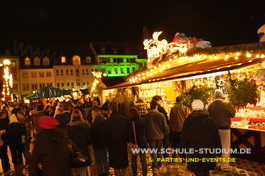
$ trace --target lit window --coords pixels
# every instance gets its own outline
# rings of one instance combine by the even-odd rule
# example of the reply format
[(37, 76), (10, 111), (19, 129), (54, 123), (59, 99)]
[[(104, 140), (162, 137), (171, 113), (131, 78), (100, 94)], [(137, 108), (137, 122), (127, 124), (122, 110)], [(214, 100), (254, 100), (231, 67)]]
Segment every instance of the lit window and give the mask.
[(41, 65), (40, 64), (40, 58), (39, 57), (35, 57), (33, 61), (34, 61), (34, 65), (37, 66)]
[(29, 57), (26, 57), (24, 60), (24, 65), (27, 66), (31, 65), (31, 62)]
[(66, 58), (67, 57), (63, 56), (61, 58), (61, 63), (66, 63)]
[(78, 66), (80, 65), (81, 61), (80, 62), (80, 57), (76, 55), (76, 57), (75, 55), (72, 59), (73, 65)]
[(43, 65), (49, 65), (49, 58), (48, 57), (44, 57), (43, 61)]

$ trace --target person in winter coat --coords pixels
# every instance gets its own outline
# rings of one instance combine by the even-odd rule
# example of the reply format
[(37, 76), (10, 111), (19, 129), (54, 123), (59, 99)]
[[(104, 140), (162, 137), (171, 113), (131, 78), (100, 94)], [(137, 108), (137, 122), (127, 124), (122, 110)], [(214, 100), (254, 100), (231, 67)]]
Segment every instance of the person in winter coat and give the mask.
[(19, 111), (17, 114), (18, 119), (22, 129), (22, 139), (23, 151), (24, 157), (26, 161), (25, 160), (25, 165), (26, 167), (29, 163), (31, 155), (29, 151), (30, 150), (31, 136), (31, 126), (29, 117), (23, 111)]
[(6, 135), (8, 143), (8, 145), (10, 149), (12, 157), (12, 161), (14, 165), (15, 171), (17, 176), (19, 176), (23, 175), (23, 164), (22, 153), (23, 149), (22, 140), (22, 128), (20, 124), (19, 125), (18, 120), (15, 114), (11, 114), (10, 118), (10, 123), (7, 128), (6, 131)]
[[(143, 123), (143, 121), (138, 110), (134, 107), (131, 107), (129, 112), (130, 122), (130, 130), (131, 128), (130, 135), (131, 133), (130, 140), (131, 142), (135, 143), (135, 137), (134, 135), (136, 135), (136, 141), (139, 148), (147, 148), (147, 142), (145, 130)], [(141, 163), (142, 167), (142, 174), (143, 176), (147, 176), (147, 169), (146, 154), (144, 153), (139, 153)], [(131, 156), (131, 160), (132, 166), (133, 176), (137, 176), (137, 156), (139, 155), (134, 155), (136, 156)], [(132, 128), (135, 128), (135, 134), (134, 133), (134, 129)]]
[(102, 111), (102, 110), (98, 108), (96, 108), (92, 110), (92, 116), (93, 118), (91, 128), (92, 138), (92, 142), (94, 151), (94, 155), (97, 168), (99, 176), (107, 176), (109, 173), (108, 151), (107, 144), (106, 121)]
[[(188, 108), (181, 104), (181, 98), (177, 96), (175, 105), (171, 108), (170, 112), (170, 116), (169, 125), (171, 133), (172, 141), (172, 148), (175, 149), (178, 147), (179, 147), (179, 143), (182, 130), (184, 122), (188, 114)], [(173, 153), (172, 154), (172, 158), (176, 158), (176, 152), (175, 152)]]
[(79, 175), (80, 176), (86, 176), (86, 174), (90, 175), (90, 173), (91, 157), (90, 152), (89, 145), (91, 142), (91, 133), (90, 124), (86, 121), (83, 118), (82, 112), (78, 109), (74, 109), (71, 116), (71, 122), (67, 124), (66, 129), (68, 136), (79, 149), (81, 152), (83, 154), (88, 157), (87, 164), (86, 162), (87, 167), (75, 168), (73, 168), (73, 172), (75, 176)]
[(118, 110), (118, 103), (116, 102), (111, 102), (109, 105), (109, 109), (110, 117), (107, 119), (106, 124), (106, 130), (108, 143), (109, 159), (109, 166), (114, 168), (115, 176), (126, 176), (126, 169), (128, 166), (128, 161), (127, 144), (129, 140), (129, 122), (127, 118), (119, 113)]
[(70, 164), (70, 154), (68, 144), (69, 146), (69, 140), (63, 130), (55, 127), (59, 124), (57, 120), (50, 116), (43, 116), (38, 119), (38, 124), (41, 129), (33, 142), (34, 144), (31, 158), (29, 166), (29, 176), (37, 176), (41, 175), (46, 176), (72, 176)]
[[(221, 143), (220, 138), (217, 127), (212, 118), (210, 117), (208, 112), (204, 111), (204, 103), (200, 100), (194, 100), (192, 103), (192, 112), (185, 121), (183, 126), (183, 130), (181, 135), (180, 148), (189, 151), (189, 149), (193, 149), (194, 152), (187, 154), (187, 163), (188, 163), (187, 167), (190, 171), (194, 172), (196, 176), (209, 176), (209, 170), (216, 168), (216, 162), (202, 161), (202, 159), (207, 158), (216, 158), (216, 155), (221, 156), (221, 152), (220, 154), (213, 151), (217, 149), (221, 150)], [(211, 152), (198, 152), (203, 149), (209, 149), (214, 150)], [(189, 159), (199, 159), (199, 161), (193, 162), (189, 162)], [(184, 157), (183, 153), (180, 154)]]
[[(231, 118), (235, 117), (235, 111), (231, 103), (227, 101), (224, 100), (223, 93), (221, 90), (216, 90), (214, 94), (214, 96), (215, 100), (209, 105), (208, 110), (216, 125), (217, 125), (218, 131), (220, 136), (223, 149), (227, 151), (230, 151), (231, 145), (230, 139), (231, 137), (231, 131), (230, 127), (231, 123)], [(227, 162), (222, 162), (218, 163), (218, 168), (222, 170), (231, 170), (232, 168), (229, 164), (228, 160), (230, 157), (230, 152), (226, 152), (222, 155), (222, 158), (225, 158)]]
[(1, 111), (0, 114), (0, 136), (2, 140), (1, 139), (0, 152), (1, 163), (4, 174), (8, 174), (11, 173), (9, 159), (7, 153), (7, 138), (5, 132), (6, 134), (6, 128), (8, 127), (9, 123), (9, 118), (7, 116), (7, 111)]
[(57, 127), (62, 129), (65, 130), (66, 130), (66, 127), (69, 122), (70, 122), (71, 118), (71, 114), (68, 112), (64, 112), (64, 108), (62, 107), (58, 107), (57, 109), (56, 107), (55, 116), (54, 114), (55, 119), (61, 124)]
[(162, 158), (162, 155), (160, 151), (162, 149), (163, 145), (163, 140), (165, 136), (168, 136), (169, 132), (169, 128), (165, 117), (162, 113), (158, 111), (158, 105), (159, 105), (157, 101), (151, 101), (150, 105), (150, 109), (148, 113), (143, 117), (143, 122), (146, 129), (146, 135), (149, 145), (150, 148), (153, 149), (155, 148), (159, 150), (158, 151), (157, 153), (151, 153), (152, 159), (153, 159), (152, 166), (152, 171), (155, 175), (158, 171), (158, 170), (162, 165), (162, 163), (158, 161), (158, 158)]

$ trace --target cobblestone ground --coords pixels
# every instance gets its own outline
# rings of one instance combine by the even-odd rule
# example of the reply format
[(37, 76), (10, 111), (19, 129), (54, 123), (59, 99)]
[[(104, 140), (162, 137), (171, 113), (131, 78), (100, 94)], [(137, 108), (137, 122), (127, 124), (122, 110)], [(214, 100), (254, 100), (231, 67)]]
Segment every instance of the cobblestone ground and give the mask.
[[(263, 164), (244, 159), (236, 158), (236, 162), (230, 164), (234, 168), (230, 171), (223, 171), (211, 170), (210, 173), (211, 176), (265, 176), (265, 165)], [(157, 176), (189, 176), (193, 173), (189, 171), (188, 171), (185, 165), (184, 166), (179, 163), (173, 163), (175, 164), (167, 163), (163, 163), (163, 165), (160, 169), (156, 175)], [(91, 168), (92, 176), (97, 176), (97, 170), (95, 164), (94, 159), (92, 156), (92, 163)], [(148, 166), (148, 176), (152, 176), (151, 164), (149, 161)], [(138, 176), (142, 176), (141, 169), (141, 165), (139, 161), (138, 163)], [(131, 176), (132, 174), (131, 166), (130, 165), (127, 169), (127, 176)], [(112, 168), (110, 168), (110, 176), (114, 176), (114, 172)], [(27, 169), (24, 169), (25, 176), (28, 176), (28, 172)], [(4, 175), (2, 172), (2, 168), (0, 168), (0, 176)], [(13, 171), (10, 175), (10, 176), (15, 175)], [(11, 162), (11, 157), (10, 160)], [(130, 162), (130, 157), (129, 160)], [(93, 156), (93, 152), (92, 155)]]

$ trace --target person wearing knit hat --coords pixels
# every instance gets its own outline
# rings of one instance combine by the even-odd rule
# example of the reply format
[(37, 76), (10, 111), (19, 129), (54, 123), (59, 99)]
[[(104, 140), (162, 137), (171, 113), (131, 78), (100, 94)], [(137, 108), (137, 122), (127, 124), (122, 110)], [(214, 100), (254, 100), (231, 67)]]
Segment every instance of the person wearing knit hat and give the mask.
[(59, 122), (57, 120), (50, 116), (43, 116), (39, 118), (39, 127), (43, 129), (52, 129), (56, 128), (59, 124)]
[(192, 104), (192, 110), (196, 111), (200, 110), (204, 110), (204, 104), (201, 100), (197, 99), (193, 101)]
[[(198, 149), (202, 149), (204, 148), (211, 149), (211, 151), (215, 151), (215, 149), (222, 149), (220, 138), (217, 127), (212, 118), (210, 117), (208, 112), (204, 110), (204, 103), (200, 100), (197, 99), (192, 102), (192, 110), (193, 110), (185, 120), (183, 126), (180, 143), (180, 149), (192, 149), (195, 151)], [(203, 176), (210, 175), (209, 170), (213, 170), (216, 166), (216, 162), (203, 162), (201, 158), (216, 158), (217, 155), (221, 157), (221, 154), (208, 152), (203, 153), (197, 152), (192, 153), (179, 153), (180, 157), (185, 158), (194, 158), (198, 159), (198, 162), (187, 162), (187, 168), (191, 171), (197, 176)]]
[[(213, 119), (218, 128), (218, 132), (219, 132), (222, 144), (222, 148), (226, 150), (224, 151), (229, 151), (231, 147), (230, 140), (231, 132), (230, 128), (231, 122), (231, 118), (235, 117), (235, 111), (233, 105), (229, 102), (225, 100), (224, 101), (223, 92), (220, 90), (216, 90), (214, 94), (214, 96), (215, 100), (211, 103), (210, 104), (208, 108), (208, 111), (210, 115)], [(221, 162), (218, 165), (218, 169), (225, 170), (231, 170), (232, 168), (229, 164), (229, 162)], [(230, 153), (227, 152), (222, 155), (222, 158), (224, 158), (228, 161), (230, 157)]]
[(38, 124), (41, 129), (34, 140), (34, 146), (33, 144), (32, 154), (29, 165), (28, 170), (30, 175), (39, 175), (39, 164), (42, 164), (41, 175), (58, 176), (73, 176), (70, 165), (71, 159), (70, 151), (69, 146), (70, 142), (66, 135), (65, 131), (59, 128), (56, 128), (59, 122), (50, 116), (41, 116), (38, 120)]

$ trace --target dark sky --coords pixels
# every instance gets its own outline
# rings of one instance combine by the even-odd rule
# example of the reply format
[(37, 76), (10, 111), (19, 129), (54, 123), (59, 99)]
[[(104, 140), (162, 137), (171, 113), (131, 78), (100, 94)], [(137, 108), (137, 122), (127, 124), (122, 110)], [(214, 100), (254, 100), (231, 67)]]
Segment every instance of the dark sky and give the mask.
[(163, 35), (169, 42), (173, 39), (175, 32), (183, 32), (188, 36), (202, 38), (211, 42), (213, 46), (219, 46), (236, 44), (251, 43), (258, 41), (256, 32), (259, 27), (265, 23), (265, 0), (248, 0), (250, 1), (239, 0), (235, 1), (231, 0), (229, 2), (217, 0), (202, 1), (198, 0), (118, 0), (73, 0), (69, 1), (53, 0), (0, 0), (0, 48), (13, 46), (14, 41), (35, 46), (47, 48), (56, 46), (63, 47), (69, 46), (73, 47), (88, 46), (89, 41), (137, 43), (142, 44), (143, 40), (143, 35), (142, 30), (145, 25), (151, 34), (155, 31), (163, 30)]

